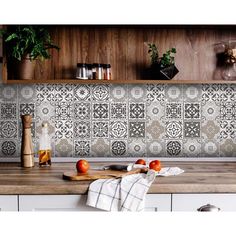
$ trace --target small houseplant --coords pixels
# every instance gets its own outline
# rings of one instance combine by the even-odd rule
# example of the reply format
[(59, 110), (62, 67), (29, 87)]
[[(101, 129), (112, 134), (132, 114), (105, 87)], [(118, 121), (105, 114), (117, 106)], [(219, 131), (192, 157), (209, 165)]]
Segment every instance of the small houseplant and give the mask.
[(18, 26), (8, 26), (7, 29), (0, 30), (0, 34), (3, 38), (5, 46), (7, 61), (11, 63), (16, 70), (15, 71), (17, 75), (18, 79), (32, 79), (34, 73), (35, 63), (37, 59), (41, 59), (41, 60), (50, 58), (49, 49), (53, 48), (59, 50), (59, 47), (55, 45), (52, 41), (48, 30), (44, 27), (37, 25), (20, 25)]
[(172, 48), (163, 53), (162, 57), (159, 57), (159, 54), (157, 46), (153, 43), (148, 43), (148, 48), (149, 46), (148, 53), (150, 54), (151, 60), (151, 68), (149, 69), (150, 75), (151, 77), (164, 80), (169, 80), (173, 78), (178, 72), (178, 70), (175, 65), (175, 59), (174, 57), (176, 53), (176, 49), (174, 48)]

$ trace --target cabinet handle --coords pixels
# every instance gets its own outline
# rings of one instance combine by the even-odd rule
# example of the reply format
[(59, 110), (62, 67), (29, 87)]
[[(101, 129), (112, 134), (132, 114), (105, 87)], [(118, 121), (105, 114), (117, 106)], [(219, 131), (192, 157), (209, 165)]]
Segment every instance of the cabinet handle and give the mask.
[(210, 204), (205, 204), (207, 205), (204, 205), (197, 209), (197, 211), (212, 212), (217, 212), (221, 210), (221, 209), (215, 206)]

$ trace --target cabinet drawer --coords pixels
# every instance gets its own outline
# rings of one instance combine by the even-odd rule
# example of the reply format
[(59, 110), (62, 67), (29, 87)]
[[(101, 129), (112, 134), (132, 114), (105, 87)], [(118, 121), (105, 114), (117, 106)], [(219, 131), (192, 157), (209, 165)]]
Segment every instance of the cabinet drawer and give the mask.
[(236, 194), (173, 194), (172, 199), (172, 210), (175, 211), (197, 211), (197, 209), (204, 205), (209, 204), (213, 205), (221, 209), (221, 211), (236, 211)]
[(19, 210), (22, 211), (99, 211), (99, 209), (87, 206), (86, 205), (87, 196), (85, 195), (20, 195), (19, 198)]
[[(85, 195), (19, 195), (19, 210), (22, 211), (102, 211), (92, 207), (86, 206), (87, 196)], [(147, 194), (145, 204), (145, 211), (171, 211), (171, 194)]]
[(0, 198), (0, 211), (18, 211), (18, 202), (17, 195), (1, 195)]
[(145, 206), (145, 211), (155, 211), (153, 212), (160, 211), (171, 211), (171, 194), (148, 194), (146, 195)]

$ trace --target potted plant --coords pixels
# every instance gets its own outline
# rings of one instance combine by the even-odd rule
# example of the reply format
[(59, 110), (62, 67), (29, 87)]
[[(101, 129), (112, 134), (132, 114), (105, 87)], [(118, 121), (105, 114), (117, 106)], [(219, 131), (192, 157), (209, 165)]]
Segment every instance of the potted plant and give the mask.
[(154, 43), (148, 43), (148, 47), (149, 47), (148, 53), (150, 54), (151, 60), (151, 67), (149, 70), (149, 74), (151, 78), (153, 78), (163, 80), (169, 80), (171, 79), (179, 72), (175, 65), (174, 54), (176, 53), (176, 49), (174, 48), (172, 48), (166, 51), (162, 56), (163, 57), (159, 57), (159, 53), (157, 47)]
[(7, 29), (0, 30), (0, 34), (3, 38), (5, 45), (7, 61), (11, 63), (15, 69), (16, 74), (19, 79), (32, 79), (34, 73), (35, 63), (37, 59), (41, 59), (41, 60), (50, 58), (50, 54), (48, 50), (52, 48), (59, 50), (59, 47), (53, 44), (48, 30), (44, 27), (37, 25), (21, 25), (17, 26), (8, 26)]

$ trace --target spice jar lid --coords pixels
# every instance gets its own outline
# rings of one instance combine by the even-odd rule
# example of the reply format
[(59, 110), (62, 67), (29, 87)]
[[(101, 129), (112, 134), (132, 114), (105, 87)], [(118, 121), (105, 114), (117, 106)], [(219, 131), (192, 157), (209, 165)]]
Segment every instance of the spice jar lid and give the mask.
[(93, 63), (93, 66), (96, 67), (102, 67), (102, 64), (98, 63)]
[(77, 66), (80, 67), (85, 67), (87, 65), (84, 63), (77, 63)]
[(111, 68), (111, 65), (109, 64), (103, 64), (103, 67), (106, 68)]

